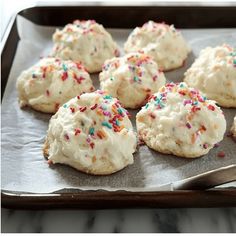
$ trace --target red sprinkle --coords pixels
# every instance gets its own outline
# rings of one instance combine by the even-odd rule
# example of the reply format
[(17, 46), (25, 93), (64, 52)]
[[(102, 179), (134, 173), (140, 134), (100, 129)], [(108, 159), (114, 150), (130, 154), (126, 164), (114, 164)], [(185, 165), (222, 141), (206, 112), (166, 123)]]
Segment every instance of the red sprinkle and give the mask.
[(192, 112), (196, 112), (197, 111), (202, 109), (199, 107), (193, 106), (191, 109)]
[(68, 77), (68, 74), (66, 70), (65, 73), (64, 71), (61, 78), (64, 82)]
[(70, 139), (67, 133), (66, 135), (65, 133), (64, 137), (67, 141), (68, 140)]
[(180, 94), (184, 96), (187, 94), (183, 91), (179, 91), (179, 95)]
[(191, 127), (190, 123), (186, 123), (186, 126), (189, 130)]
[(77, 128), (76, 127), (74, 135), (76, 136), (81, 133), (81, 130)]
[(157, 118), (156, 117), (153, 113), (150, 113), (150, 117), (153, 119)]
[(77, 96), (77, 99), (80, 99), (80, 96)]
[(93, 110), (97, 108), (97, 104), (95, 104), (89, 108), (91, 109), (92, 110)]
[(80, 112), (84, 112), (87, 108), (88, 107), (81, 107), (79, 108)]
[(70, 108), (71, 112), (74, 113), (75, 112), (75, 108), (71, 107)]
[(74, 76), (75, 81), (76, 80), (78, 84), (81, 84), (82, 81), (86, 79), (80, 76), (79, 78), (75, 76), (77, 75), (74, 75)]
[(90, 143), (90, 147), (93, 149), (95, 144), (94, 143)]
[(214, 111), (215, 109), (215, 107), (211, 105), (206, 106), (209, 108), (207, 109)]
[(156, 74), (155, 77), (154, 75), (152, 79), (154, 80), (152, 81), (156, 81), (158, 77)]
[(78, 69), (81, 70), (81, 69), (85, 70), (85, 69), (82, 64), (77, 62), (78, 63), (75, 63)]
[(217, 156), (222, 158), (225, 157), (225, 153), (223, 151), (219, 151), (221, 152), (218, 152)]

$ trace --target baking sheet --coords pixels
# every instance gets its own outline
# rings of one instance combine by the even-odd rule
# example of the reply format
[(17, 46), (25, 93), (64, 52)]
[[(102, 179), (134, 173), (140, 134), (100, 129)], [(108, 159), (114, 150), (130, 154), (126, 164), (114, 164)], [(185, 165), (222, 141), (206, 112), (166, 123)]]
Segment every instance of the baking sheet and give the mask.
[[(93, 176), (81, 173), (70, 167), (58, 164), (51, 166), (48, 165), (42, 154), (42, 148), (49, 120), (51, 116), (46, 114), (34, 111), (28, 108), (23, 110), (19, 108), (17, 100), (17, 93), (15, 88), (16, 80), (21, 71), (29, 67), (38, 61), (40, 57), (48, 55), (52, 47), (51, 37), (56, 27), (44, 27), (33, 24), (19, 15), (17, 18), (17, 26), (21, 40), (20, 40), (7, 84), (2, 103), (2, 161), (1, 165), (2, 171), (2, 177), (1, 182), (3, 190), (39, 193), (47, 193), (67, 188), (116, 190), (120, 189), (131, 190), (138, 188), (143, 191), (152, 187), (156, 187), (179, 180), (217, 168), (236, 163), (236, 145), (230, 137), (225, 136), (219, 147), (212, 149), (209, 154), (199, 158), (190, 160), (169, 155), (161, 154), (150, 149), (146, 146), (140, 146), (134, 157), (134, 164), (129, 166), (117, 173), (107, 176)], [(215, 46), (224, 42), (235, 46), (236, 38), (236, 29), (189, 29), (181, 31), (193, 50), (189, 56), (184, 67), (165, 74), (168, 81), (172, 81), (176, 82), (183, 80), (183, 74), (192, 63), (200, 50), (207, 46)], [(121, 49), (131, 30), (123, 29), (110, 29), (108, 30), (119, 45)], [(236, 109), (223, 109), (227, 122), (227, 132), (231, 126)], [(97, 79), (98, 75), (93, 75), (92, 78), (95, 85), (98, 89), (99, 84)], [(135, 128), (135, 117), (137, 111), (129, 111), (132, 115), (132, 121)], [(224, 151), (226, 155), (223, 159), (216, 156), (219, 151)]]

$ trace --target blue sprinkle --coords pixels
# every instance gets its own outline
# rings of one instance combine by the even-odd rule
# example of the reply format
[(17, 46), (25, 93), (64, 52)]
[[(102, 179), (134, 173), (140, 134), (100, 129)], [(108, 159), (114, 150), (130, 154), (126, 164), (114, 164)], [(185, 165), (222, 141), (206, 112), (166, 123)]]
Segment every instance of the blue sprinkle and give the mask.
[(105, 120), (103, 123), (102, 121), (102, 126), (104, 126), (110, 129), (113, 127), (107, 122)]
[(121, 125), (120, 124), (118, 120), (116, 118), (116, 122), (115, 120), (117, 126)]
[(62, 64), (63, 70), (65, 71), (69, 70), (68, 69), (65, 64)]
[(118, 108), (117, 110), (119, 113), (120, 114), (124, 113), (123, 112), (121, 108)]
[(102, 98), (107, 99), (111, 99), (113, 98), (109, 95), (106, 95)]
[(92, 135), (94, 135), (94, 132), (95, 130), (92, 126), (89, 130), (89, 134)]

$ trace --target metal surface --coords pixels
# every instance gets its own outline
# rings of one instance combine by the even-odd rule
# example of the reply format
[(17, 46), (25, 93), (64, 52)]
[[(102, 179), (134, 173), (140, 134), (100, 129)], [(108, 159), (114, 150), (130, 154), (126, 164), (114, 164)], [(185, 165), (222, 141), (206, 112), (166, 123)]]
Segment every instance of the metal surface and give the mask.
[(232, 165), (224, 167), (218, 169), (201, 174), (184, 180), (173, 183), (173, 190), (194, 190), (207, 189), (212, 188), (216, 186), (231, 182), (236, 180), (236, 165)]
[[(236, 206), (236, 189), (225, 189), (201, 191), (197, 190), (185, 190), (188, 189), (206, 189), (230, 181), (235, 180), (235, 165), (216, 170), (183, 180), (172, 184), (174, 191), (136, 192), (118, 191), (110, 192), (101, 190), (95, 191), (82, 191), (78, 190), (74, 192), (62, 193), (52, 193), (40, 194), (2, 191), (2, 206), (10, 208), (44, 209), (55, 208), (105, 208), (128, 207), (217, 207)], [(150, 17), (158, 16), (178, 24), (182, 24), (187, 28), (191, 26), (196, 28), (203, 27), (236, 27), (236, 11), (236, 7), (232, 6), (215, 7), (207, 6), (203, 7), (191, 5), (191, 6), (182, 5), (177, 7), (168, 6), (160, 4), (163, 7), (146, 6), (144, 10), (139, 7), (126, 8), (126, 7), (91, 7), (84, 7), (81, 11), (80, 7), (68, 7), (42, 6), (24, 10), (19, 13), (36, 23), (44, 25), (50, 24), (55, 25), (62, 25), (78, 15), (78, 8), (84, 15), (93, 16), (97, 19), (101, 19), (101, 23), (105, 22), (110, 27), (118, 26), (131, 27), (138, 24), (134, 17), (139, 15), (138, 21), (143, 21)], [(13, 60), (19, 38), (18, 37), (15, 18), (13, 18), (6, 31), (1, 49), (2, 65), (2, 96), (4, 91)], [(132, 14), (127, 18), (123, 17), (119, 21), (115, 20), (122, 12), (126, 12), (130, 9)], [(208, 17), (201, 17), (204, 15), (208, 15)], [(110, 13), (105, 13), (109, 9)], [(175, 17), (179, 15), (182, 17)]]

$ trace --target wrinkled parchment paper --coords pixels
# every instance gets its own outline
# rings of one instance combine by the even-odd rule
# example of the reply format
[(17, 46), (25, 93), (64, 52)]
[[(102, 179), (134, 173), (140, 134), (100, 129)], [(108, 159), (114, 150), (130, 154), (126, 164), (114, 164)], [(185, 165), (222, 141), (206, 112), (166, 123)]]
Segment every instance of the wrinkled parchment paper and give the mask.
[[(18, 16), (17, 25), (21, 39), (19, 43), (2, 102), (2, 190), (17, 191), (40, 193), (47, 193), (66, 188), (95, 189), (108, 189), (112, 190), (123, 189), (130, 190), (137, 187), (144, 191), (148, 188), (158, 186), (186, 178), (206, 171), (236, 163), (236, 145), (230, 137), (225, 136), (219, 147), (211, 150), (208, 155), (200, 158), (190, 160), (169, 155), (164, 155), (154, 151), (145, 146), (140, 146), (134, 157), (134, 164), (113, 175), (100, 177), (88, 175), (75, 170), (70, 167), (57, 164), (58, 165), (49, 166), (43, 156), (42, 151), (42, 147), (48, 126), (48, 122), (51, 116), (46, 114), (34, 111), (29, 108), (21, 110), (18, 105), (16, 87), (15, 89), (16, 80), (22, 70), (26, 69), (31, 66), (39, 60), (40, 56), (47, 56), (51, 50), (52, 44), (51, 37), (56, 27), (44, 27), (33, 24), (22, 17)], [(190, 29), (181, 31), (193, 50), (184, 67), (171, 72), (166, 73), (167, 80), (176, 82), (183, 80), (183, 74), (199, 53), (199, 51), (207, 46), (215, 46), (224, 42), (236, 47), (236, 29)], [(120, 46), (121, 49), (131, 30), (117, 29), (110, 29), (109, 31)], [(227, 122), (227, 131), (230, 127), (236, 113), (236, 109), (223, 109)], [(93, 81), (97, 88), (99, 87), (98, 79), (98, 75), (93, 75)], [(224, 151), (226, 155), (223, 159), (216, 156), (219, 151)], [(133, 124), (135, 128), (135, 115), (138, 111), (131, 111)]]

